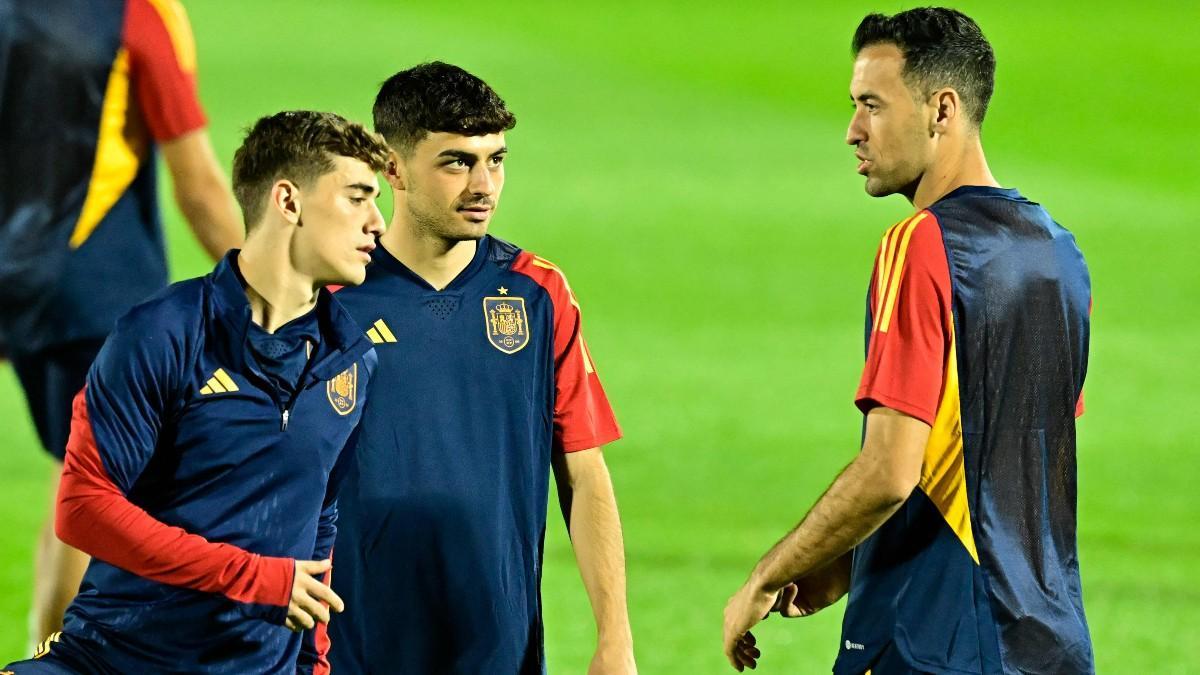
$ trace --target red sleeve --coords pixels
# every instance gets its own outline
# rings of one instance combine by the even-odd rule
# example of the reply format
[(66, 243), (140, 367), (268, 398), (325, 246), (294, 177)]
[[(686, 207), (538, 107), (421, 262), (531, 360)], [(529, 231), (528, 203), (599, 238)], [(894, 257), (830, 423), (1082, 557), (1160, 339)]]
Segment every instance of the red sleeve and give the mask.
[(864, 413), (877, 406), (891, 408), (933, 425), (942, 391), (945, 363), (949, 353), (952, 332), (951, 285), (947, 260), (939, 226), (932, 213), (924, 211), (890, 228), (885, 235), (878, 252), (869, 295), (870, 327), (866, 362), (855, 402)]
[(196, 67), (195, 44), (186, 13), (177, 0), (128, 0), (122, 41), (130, 56), (131, 81), (142, 115), (153, 138), (159, 142), (168, 141), (205, 126), (206, 120), (198, 98), (195, 73)]
[(555, 362), (554, 448), (562, 452), (574, 452), (604, 445), (620, 438), (621, 432), (595, 369), (591, 356), (582, 335), (580, 307), (563, 274), (554, 264), (523, 251), (514, 262), (512, 270), (530, 277), (547, 291), (553, 304), (553, 346)]
[(71, 430), (58, 495), (55, 524), (58, 537), (66, 543), (112, 565), (151, 580), (205, 592), (220, 593), (237, 602), (277, 606), (289, 605), (295, 563), (290, 559), (259, 556), (228, 544), (212, 543), (202, 537), (162, 523), (131, 502), (110, 477), (101, 458), (90, 421), (86, 387), (74, 398)]

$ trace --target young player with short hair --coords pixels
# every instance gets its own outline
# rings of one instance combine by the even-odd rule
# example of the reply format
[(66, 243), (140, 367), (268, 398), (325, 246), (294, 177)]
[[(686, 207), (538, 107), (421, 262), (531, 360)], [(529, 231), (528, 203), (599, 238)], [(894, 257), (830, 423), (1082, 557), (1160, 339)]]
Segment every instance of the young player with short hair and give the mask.
[(380, 138), (334, 114), (301, 111), (280, 113), (257, 121), (234, 158), (234, 189), (248, 225), (245, 247), (230, 252), (208, 276), (177, 283), (125, 315), (107, 340), (76, 399), (57, 511), (57, 532), (64, 541), (94, 556), (78, 595), (67, 611), (64, 631), (47, 639), (38, 658), (8, 666), (14, 673), (288, 673), (311, 670), (321, 658), (310, 633), (299, 635), (342, 608), (341, 600), (319, 579), (327, 570), (335, 529), (338, 461), (353, 441), (376, 360), (370, 341), (324, 286), (361, 283), (383, 221), (374, 201), (388, 152)]
[(376, 344), (380, 363), (355, 462), (347, 477), (333, 586), (348, 601), (348, 612), (331, 625), (333, 673), (543, 673), (544, 667), (540, 587), (549, 477), (553, 469), (576, 556), (596, 619), (599, 641), (592, 664), (594, 673), (634, 673), (635, 669), (626, 605), (622, 534), (610, 478), (600, 448), (621, 436), (582, 334), (580, 307), (561, 270), (550, 262), (486, 233), (505, 181), (506, 133), (516, 122), (500, 97), (484, 81), (453, 65), (430, 62), (398, 73), (383, 84), (374, 106), (375, 126), (393, 149), (386, 176), (394, 194), (395, 212), (364, 284), (337, 294)]

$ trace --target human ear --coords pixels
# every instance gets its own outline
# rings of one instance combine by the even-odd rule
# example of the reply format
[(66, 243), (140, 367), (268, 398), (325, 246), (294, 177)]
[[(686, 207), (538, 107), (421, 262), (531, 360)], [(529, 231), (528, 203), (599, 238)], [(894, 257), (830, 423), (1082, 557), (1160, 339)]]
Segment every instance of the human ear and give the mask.
[(403, 173), (403, 161), (399, 155), (395, 150), (390, 150), (387, 163), (385, 167), (384, 174), (385, 180), (394, 190), (401, 191), (405, 190), (405, 179)]
[(270, 195), (270, 204), (288, 223), (295, 224), (299, 223), (301, 207), (299, 189), (295, 184), (287, 180), (279, 180), (272, 187)]
[(961, 113), (961, 101), (956, 91), (951, 88), (944, 88), (936, 91), (930, 97), (931, 112), (930, 127), (931, 134), (944, 134), (957, 120)]

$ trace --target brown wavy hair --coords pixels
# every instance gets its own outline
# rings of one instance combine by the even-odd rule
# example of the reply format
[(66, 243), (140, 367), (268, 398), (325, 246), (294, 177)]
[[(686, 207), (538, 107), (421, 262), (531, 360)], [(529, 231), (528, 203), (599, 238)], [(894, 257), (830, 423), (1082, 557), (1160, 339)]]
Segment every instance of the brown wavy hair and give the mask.
[(249, 130), (234, 157), (232, 182), (235, 196), (242, 210), (247, 229), (251, 228), (261, 220), (266, 208), (265, 198), (276, 181), (285, 179), (301, 186), (308, 185), (334, 168), (335, 157), (346, 157), (362, 161), (379, 173), (385, 169), (390, 152), (383, 138), (360, 125), (333, 113), (309, 111), (285, 111), (259, 119)]

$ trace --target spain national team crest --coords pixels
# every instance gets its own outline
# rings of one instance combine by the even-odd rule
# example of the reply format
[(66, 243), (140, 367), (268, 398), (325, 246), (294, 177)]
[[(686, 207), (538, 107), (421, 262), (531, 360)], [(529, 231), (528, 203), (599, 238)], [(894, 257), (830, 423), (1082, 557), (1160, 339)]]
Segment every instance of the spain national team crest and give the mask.
[(487, 336), (491, 344), (504, 353), (512, 354), (527, 346), (530, 337), (528, 321), (524, 299), (519, 297), (484, 297), (483, 304)]
[(327, 396), (334, 410), (340, 415), (346, 415), (353, 411), (356, 404), (357, 382), (357, 363), (350, 368), (343, 371), (333, 378), (327, 381)]

